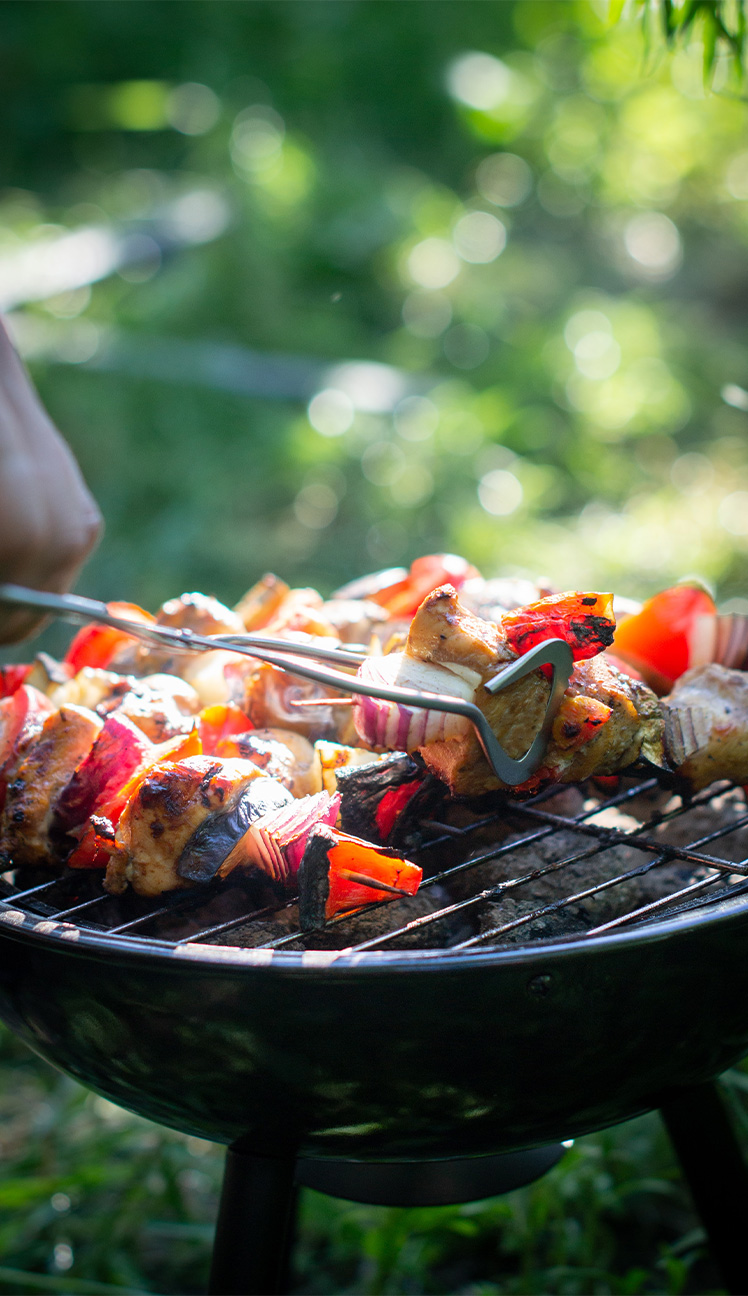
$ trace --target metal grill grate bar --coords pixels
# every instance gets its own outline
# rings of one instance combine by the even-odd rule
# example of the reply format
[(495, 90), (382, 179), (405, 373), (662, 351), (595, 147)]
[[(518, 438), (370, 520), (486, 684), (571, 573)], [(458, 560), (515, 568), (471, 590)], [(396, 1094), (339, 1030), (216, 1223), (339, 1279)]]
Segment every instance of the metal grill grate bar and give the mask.
[[(434, 934), (431, 945), (464, 950), (493, 943), (541, 919), (554, 917), (670, 864), (709, 871), (656, 895), (573, 934), (580, 939), (747, 892), (748, 882), (729, 882), (729, 878), (748, 878), (748, 858), (743, 850), (735, 860), (703, 848), (748, 827), (748, 811), (738, 814), (734, 797), (730, 803), (732, 814), (712, 830), (673, 842), (658, 836), (692, 812), (700, 812), (729, 790), (724, 784), (664, 809), (652, 806), (634, 829), (604, 822), (605, 811), (625, 809), (628, 802), (659, 791), (658, 779), (651, 778), (624, 786), (603, 800), (588, 799), (576, 814), (557, 813), (552, 801), (569, 789), (554, 787), (526, 803), (500, 798), (491, 811), (462, 826), (430, 820), (421, 825), (431, 836), (420, 845), (416, 858), (426, 863), (438, 849), (452, 854), (453, 860), (440, 863), (423, 882), (419, 894), (435, 896), (438, 907), (397, 924), (396, 915), (408, 913), (408, 900), (382, 901), (366, 907), (366, 916), (385, 910), (394, 926), (345, 946), (353, 952), (365, 952)], [(71, 896), (72, 872), (17, 891), (5, 880), (6, 902), (50, 916), (119, 937), (159, 922), (156, 940), (171, 947), (212, 940), (294, 907), (294, 899), (249, 908), (223, 918), (218, 911), (210, 924), (199, 911), (228, 892), (218, 885), (184, 890), (133, 914), (132, 906), (146, 903), (141, 897), (113, 898), (89, 875), (74, 880), (85, 888)], [(477, 914), (521, 889), (587, 863), (623, 846), (649, 857), (608, 877), (592, 874), (591, 885), (578, 886), (584, 877), (572, 877), (577, 885), (501, 922), (476, 932)], [(471, 872), (515, 857), (519, 868), (467, 895), (463, 893)], [(355, 923), (358, 914), (341, 913), (325, 924), (332, 943), (340, 948), (347, 924)], [(263, 948), (281, 949), (308, 943), (306, 934), (295, 930), (260, 942)], [(563, 848), (558, 859), (547, 858), (556, 837), (566, 832), (581, 838), (577, 849)], [(511, 833), (509, 840), (496, 841), (467, 858), (477, 839), (494, 829)], [(457, 883), (464, 889), (439, 906), (440, 891)], [(527, 853), (547, 842), (531, 868)], [(75, 903), (54, 905), (61, 888)], [(99, 886), (98, 894), (86, 895), (85, 887)], [(471, 919), (472, 933), (465, 935), (465, 919)], [(316, 932), (312, 944), (319, 945), (320, 932)]]

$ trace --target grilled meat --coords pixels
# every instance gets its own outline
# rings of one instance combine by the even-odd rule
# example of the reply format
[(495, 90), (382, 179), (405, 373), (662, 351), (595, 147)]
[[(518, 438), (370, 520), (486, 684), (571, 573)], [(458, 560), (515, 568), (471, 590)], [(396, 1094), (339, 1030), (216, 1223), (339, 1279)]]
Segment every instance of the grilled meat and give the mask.
[[(426, 599), (413, 620), (406, 649), (409, 654), (455, 670), (468, 682), (472, 671), (477, 677), (474, 699), (509, 756), (517, 760), (526, 753), (543, 722), (551, 688), (542, 671), (535, 671), (494, 696), (483, 686), (509, 661), (517, 659), (511, 645), (513, 638), (534, 642), (563, 633), (579, 658), (554, 723), (543, 766), (526, 784), (526, 791), (548, 782), (571, 782), (596, 774), (611, 774), (633, 763), (642, 754), (662, 764), (661, 738), (662, 722), (656, 698), (644, 685), (627, 677), (599, 657), (588, 659), (589, 651), (599, 651), (613, 635), (607, 632), (608, 617), (600, 614), (599, 601), (607, 596), (588, 595), (556, 596), (506, 616), (498, 625), (482, 621), (463, 608), (454, 590), (445, 586)], [(473, 729), (457, 737), (425, 744), (419, 750), (429, 769), (446, 783), (453, 795), (477, 795), (503, 786), (486, 761)], [(546, 607), (549, 611), (546, 634), (543, 620)]]
[(697, 791), (722, 778), (741, 783), (748, 781), (748, 673), (713, 663), (689, 670), (677, 680), (671, 693), (661, 704), (665, 718), (665, 745), (669, 763), (677, 772), (678, 778), (689, 791)]
[(216, 745), (215, 754), (221, 757), (229, 757), (252, 761), (268, 776), (277, 780), (297, 798), (322, 791), (322, 780), (319, 760), (313, 747), (304, 736), (289, 730), (272, 728), (268, 729), (256, 729), (224, 738)]
[(82, 760), (86, 757), (102, 728), (102, 722), (91, 710), (81, 707), (70, 705), (62, 707), (47, 717), (41, 730), (29, 744), (16, 765), (8, 774), (5, 806), (0, 821), (0, 857), (17, 865), (42, 865), (55, 858), (56, 850), (50, 836), (57, 800)]
[[(189, 885), (192, 880), (179, 872), (180, 859), (196, 831), (209, 816), (228, 816), (235, 810), (249, 784), (262, 777), (262, 772), (251, 762), (202, 756), (151, 767), (121, 815), (112, 846), (112, 859), (107, 869), (105, 886), (113, 893), (122, 892), (128, 882), (139, 895), (152, 896)], [(229, 850), (228, 846), (216, 863), (214, 873)]]

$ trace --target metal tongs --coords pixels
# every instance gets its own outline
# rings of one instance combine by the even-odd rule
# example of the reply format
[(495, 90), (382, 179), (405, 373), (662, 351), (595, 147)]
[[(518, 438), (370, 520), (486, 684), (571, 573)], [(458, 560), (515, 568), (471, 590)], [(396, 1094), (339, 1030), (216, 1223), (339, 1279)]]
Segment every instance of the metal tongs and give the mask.
[(477, 705), (448, 695), (370, 684), (342, 670), (307, 664), (305, 657), (346, 667), (361, 666), (368, 654), (356, 650), (358, 645), (326, 649), (316, 643), (298, 643), (259, 634), (201, 636), (189, 630), (136, 623), (111, 613), (105, 603), (71, 594), (60, 595), (9, 584), (0, 584), (0, 602), (34, 608), (76, 623), (93, 621), (109, 625), (145, 642), (180, 651), (202, 652), (224, 650), (255, 658), (302, 678), (355, 695), (366, 696), (415, 708), (441, 711), (463, 716), (473, 724), (483, 752), (498, 778), (509, 787), (521, 784), (535, 771), (544, 756), (553, 721), (571, 676), (573, 661), (570, 645), (557, 637), (540, 643), (483, 685), (494, 695), (543, 665), (552, 667), (550, 696), (541, 728), (524, 756), (519, 761), (508, 756)]

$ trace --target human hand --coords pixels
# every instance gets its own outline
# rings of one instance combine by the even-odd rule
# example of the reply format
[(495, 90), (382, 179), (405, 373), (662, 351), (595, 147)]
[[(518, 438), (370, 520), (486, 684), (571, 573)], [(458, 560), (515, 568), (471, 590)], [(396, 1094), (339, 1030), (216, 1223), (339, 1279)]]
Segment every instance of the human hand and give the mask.
[[(44, 410), (26, 372), (0, 320), (0, 580), (56, 592), (67, 592), (99, 537), (102, 526), (101, 515), (84, 482), (75, 459)], [(38, 614), (0, 604), (0, 644), (18, 641), (33, 632), (42, 621)]]

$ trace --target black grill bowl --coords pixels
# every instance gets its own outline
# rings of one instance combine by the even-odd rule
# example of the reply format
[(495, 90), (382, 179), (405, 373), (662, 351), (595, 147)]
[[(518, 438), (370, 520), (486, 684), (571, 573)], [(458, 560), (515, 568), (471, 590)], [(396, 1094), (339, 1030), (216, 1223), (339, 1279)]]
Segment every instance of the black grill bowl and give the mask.
[(173, 947), (152, 940), (106, 936), (0, 905), (0, 1015), (35, 1051), (85, 1085), (134, 1112), (185, 1132), (226, 1143), (241, 1138), (257, 1154), (360, 1159), (446, 1157), (515, 1150), (580, 1135), (657, 1107), (670, 1089), (714, 1077), (748, 1051), (748, 899), (742, 897), (630, 930), (491, 952), (426, 951), (306, 954), (202, 945)]

